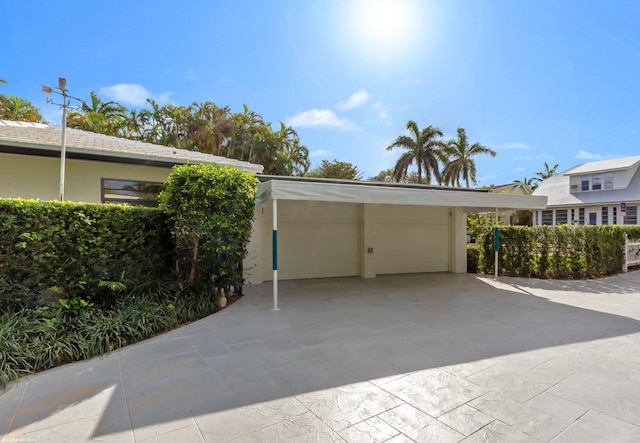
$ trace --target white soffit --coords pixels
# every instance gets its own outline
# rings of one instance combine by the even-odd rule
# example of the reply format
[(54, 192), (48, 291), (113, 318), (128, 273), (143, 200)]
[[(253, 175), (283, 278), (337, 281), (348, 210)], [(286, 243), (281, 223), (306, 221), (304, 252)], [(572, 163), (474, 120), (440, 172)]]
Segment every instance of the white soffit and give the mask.
[(332, 202), (427, 206), (460, 207), (473, 211), (489, 211), (498, 209), (546, 209), (547, 197), (543, 196), (500, 194), (476, 191), (450, 189), (416, 188), (406, 188), (391, 186), (357, 184), (270, 180), (259, 184), (256, 200), (257, 205), (273, 200), (326, 201)]

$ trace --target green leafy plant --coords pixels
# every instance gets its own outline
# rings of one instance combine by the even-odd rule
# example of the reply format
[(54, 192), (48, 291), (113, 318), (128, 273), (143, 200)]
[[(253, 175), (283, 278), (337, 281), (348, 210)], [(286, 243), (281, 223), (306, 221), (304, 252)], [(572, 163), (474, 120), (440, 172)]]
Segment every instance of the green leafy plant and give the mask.
[(160, 196), (160, 207), (168, 216), (170, 228), (175, 238), (176, 252), (176, 269), (179, 275), (189, 283), (200, 281), (212, 283), (217, 287), (239, 286), (242, 282), (241, 262), (246, 253), (246, 246), (250, 238), (254, 209), (255, 195), (258, 181), (253, 175), (229, 167), (202, 164), (176, 166), (167, 180), (165, 189)]

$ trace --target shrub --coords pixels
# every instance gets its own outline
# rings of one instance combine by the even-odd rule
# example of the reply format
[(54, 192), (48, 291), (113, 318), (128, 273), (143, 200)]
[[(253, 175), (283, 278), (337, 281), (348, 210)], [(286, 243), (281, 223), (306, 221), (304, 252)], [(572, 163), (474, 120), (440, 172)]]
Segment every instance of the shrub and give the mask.
[[(640, 234), (640, 230), (636, 227), (610, 226), (538, 226), (531, 228), (516, 226), (500, 227), (499, 274), (513, 276), (544, 278), (588, 278), (599, 277), (620, 272), (623, 262), (624, 236), (625, 232), (631, 237)], [(494, 273), (493, 232), (487, 232), (481, 237), (482, 253), (477, 269), (485, 273)]]
[(481, 249), (479, 245), (475, 244), (467, 244), (467, 273), (478, 273), (478, 265)]
[(167, 180), (165, 189), (160, 196), (160, 206), (167, 214), (171, 231), (175, 238), (176, 250), (176, 269), (180, 277), (191, 283), (200, 282), (213, 283), (215, 287), (241, 286), (242, 282), (242, 263), (250, 237), (254, 212), (255, 196), (258, 180), (252, 175), (233, 168), (214, 165), (201, 164), (176, 166)]
[(171, 239), (162, 211), (158, 209), (126, 206), (12, 199), (2, 199), (0, 203), (0, 310), (5, 310), (11, 306), (24, 305), (46, 304), (49, 297), (66, 298), (72, 295), (107, 303), (114, 293), (107, 288), (101, 287), (100, 281), (116, 281), (128, 288), (156, 278), (169, 271)]

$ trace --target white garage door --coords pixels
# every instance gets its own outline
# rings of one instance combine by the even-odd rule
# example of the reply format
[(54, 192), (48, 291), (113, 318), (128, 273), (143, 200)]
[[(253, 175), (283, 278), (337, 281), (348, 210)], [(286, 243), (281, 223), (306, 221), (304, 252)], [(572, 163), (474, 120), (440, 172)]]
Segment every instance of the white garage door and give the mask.
[[(282, 201), (278, 201), (278, 273), (280, 279), (294, 279), (351, 276), (360, 275), (360, 227), (361, 211), (359, 205), (345, 203)], [(263, 250), (268, 252), (263, 258), (265, 265), (265, 280), (271, 280), (271, 235), (263, 235)]]
[(387, 274), (433, 272), (448, 272), (449, 236), (449, 217), (447, 208), (412, 206), (387, 206), (378, 208), (374, 230), (376, 274)]

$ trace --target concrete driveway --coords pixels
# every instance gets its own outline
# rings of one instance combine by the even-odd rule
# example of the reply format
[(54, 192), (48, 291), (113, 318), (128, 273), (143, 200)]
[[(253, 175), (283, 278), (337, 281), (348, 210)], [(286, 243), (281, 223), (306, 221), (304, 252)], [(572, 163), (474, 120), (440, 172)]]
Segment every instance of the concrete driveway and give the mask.
[(238, 441), (362, 442), (535, 441), (640, 441), (640, 271), (600, 280), (578, 281), (550, 281), (503, 278), (498, 282), (470, 275), (436, 274), (379, 277), (372, 280), (353, 278), (281, 282), (280, 312), (270, 312), (271, 289), (269, 284), (246, 287), (246, 296), (220, 313), (177, 330), (127, 348), (103, 358), (65, 366), (21, 380), (0, 397), (0, 433), (6, 441)]

